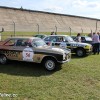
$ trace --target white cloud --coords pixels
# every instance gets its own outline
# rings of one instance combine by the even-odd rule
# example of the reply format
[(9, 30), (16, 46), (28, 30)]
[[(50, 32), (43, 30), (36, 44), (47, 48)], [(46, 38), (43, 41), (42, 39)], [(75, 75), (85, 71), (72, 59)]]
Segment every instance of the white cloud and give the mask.
[(85, 8), (87, 9), (88, 7), (89, 9), (92, 8), (90, 9), (100, 8), (99, 3), (100, 5), (100, 1), (94, 1), (90, 0), (92, 1), (84, 0), (85, 1), (81, 0), (74, 0), (73, 5), (73, 7), (80, 8), (86, 9)]
[(46, 10), (44, 11), (56, 12), (60, 13), (64, 10), (62, 9), (64, 8), (56, 6), (52, 6), (50, 7), (49, 7), (43, 10)]
[(21, 7), (21, 6), (26, 9), (36, 10), (45, 11), (59, 13), (68, 14), (72, 15), (83, 16), (88, 17), (86, 16), (95, 17), (97, 18), (100, 17), (99, 12), (100, 12), (99, 8), (100, 10), (100, 0), (0, 0), (0, 6), (4, 6), (17, 7)]

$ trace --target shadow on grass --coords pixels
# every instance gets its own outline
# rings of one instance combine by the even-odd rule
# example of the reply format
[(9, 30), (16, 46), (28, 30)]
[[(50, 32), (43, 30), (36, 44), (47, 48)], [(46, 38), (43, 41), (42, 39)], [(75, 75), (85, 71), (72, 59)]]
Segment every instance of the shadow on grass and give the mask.
[(48, 71), (40, 64), (25, 62), (11, 61), (8, 61), (10, 62), (5, 65), (1, 65), (0, 63), (0, 73), (2, 73), (10, 75), (26, 76), (36, 76), (34, 77), (45, 76), (50, 75), (57, 71), (61, 70), (61, 66), (55, 70), (53, 71)]
[(78, 57), (76, 54), (72, 54), (71, 57), (73, 59), (82, 59), (89, 56), (90, 55), (86, 55), (82, 57)]

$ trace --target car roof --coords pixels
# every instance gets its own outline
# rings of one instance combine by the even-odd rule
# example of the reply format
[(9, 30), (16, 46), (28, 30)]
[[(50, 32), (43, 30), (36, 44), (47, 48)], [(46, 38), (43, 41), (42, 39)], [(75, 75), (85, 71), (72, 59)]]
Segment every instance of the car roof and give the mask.
[(50, 36), (70, 36), (68, 35), (47, 35), (47, 37)]
[[(80, 36), (83, 37), (88, 37), (90, 36)], [(91, 38), (92, 37), (90, 37), (90, 38)]]
[(7, 39), (39, 39), (41, 38), (35, 37), (10, 37)]
[(47, 35), (45, 34), (34, 34), (37, 35)]
[(33, 36), (48, 36), (45, 34), (36, 34)]
[[(71, 35), (71, 37), (76, 37), (76, 35)], [(83, 37), (90, 37), (88, 36), (84, 35), (86, 36), (80, 36)]]

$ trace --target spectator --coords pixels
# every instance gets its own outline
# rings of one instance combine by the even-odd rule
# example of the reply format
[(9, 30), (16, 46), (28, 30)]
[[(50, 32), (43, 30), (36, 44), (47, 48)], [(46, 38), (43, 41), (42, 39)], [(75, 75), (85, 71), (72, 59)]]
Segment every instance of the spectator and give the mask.
[(100, 33), (98, 31), (97, 33), (99, 36), (99, 41), (100, 39)]
[(55, 32), (51, 32), (51, 35), (55, 35)]
[(100, 50), (100, 33), (98, 31), (97, 33), (99, 36), (99, 52)]
[(77, 42), (81, 42), (81, 37), (80, 33), (78, 33), (76, 39)]
[(99, 35), (97, 33), (93, 33), (92, 39), (93, 41), (93, 53), (96, 54), (96, 53), (99, 54), (99, 42), (100, 44)]

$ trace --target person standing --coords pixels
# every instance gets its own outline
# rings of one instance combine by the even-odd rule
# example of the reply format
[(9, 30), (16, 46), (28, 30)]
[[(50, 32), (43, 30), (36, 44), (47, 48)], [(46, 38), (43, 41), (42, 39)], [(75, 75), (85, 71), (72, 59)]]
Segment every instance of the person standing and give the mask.
[(100, 50), (100, 33), (98, 31), (97, 33), (99, 36), (99, 52)]
[(80, 33), (78, 33), (76, 39), (77, 42), (81, 42), (81, 37)]
[(93, 33), (92, 39), (93, 41), (93, 53), (96, 54), (96, 53), (99, 54), (99, 42), (100, 44), (99, 35), (97, 33)]

